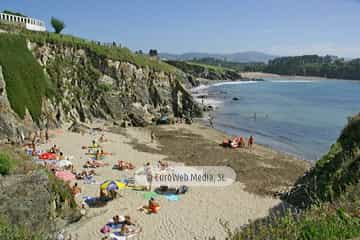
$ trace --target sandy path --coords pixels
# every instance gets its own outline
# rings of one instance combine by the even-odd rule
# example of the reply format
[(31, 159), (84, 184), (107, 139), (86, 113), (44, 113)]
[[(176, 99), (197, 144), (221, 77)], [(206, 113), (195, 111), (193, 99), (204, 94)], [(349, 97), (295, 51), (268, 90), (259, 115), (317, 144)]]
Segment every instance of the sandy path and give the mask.
[[(241, 183), (237, 183), (225, 188), (206, 187), (202, 188), (193, 188), (177, 202), (171, 202), (162, 197), (156, 198), (162, 207), (158, 215), (146, 215), (136, 210), (140, 206), (146, 204), (142, 192), (124, 190), (124, 196), (109, 203), (104, 208), (92, 208), (87, 210), (87, 215), (78, 222), (67, 227), (66, 232), (74, 235), (78, 235), (78, 239), (91, 240), (100, 239), (104, 236), (98, 231), (115, 214), (131, 216), (135, 222), (139, 224), (143, 230), (137, 239), (157, 240), (166, 239), (202, 239), (213, 236), (223, 240), (225, 232), (218, 220), (230, 221), (232, 227), (238, 227), (248, 222), (249, 219), (255, 219), (267, 215), (270, 208), (278, 204), (279, 200), (257, 196), (244, 191)], [(95, 169), (99, 175), (95, 178), (99, 182), (109, 179), (116, 179), (131, 176), (131, 171), (122, 172), (112, 169), (113, 164), (119, 159), (130, 161), (138, 167), (147, 162), (155, 163), (166, 156), (141, 152), (133, 149), (129, 142), (130, 140), (122, 135), (107, 133), (107, 137), (110, 141), (103, 144), (106, 151), (115, 153), (105, 160), (111, 166)], [(57, 144), (65, 154), (74, 156), (73, 164), (79, 172), (87, 157), (81, 149), (81, 145), (89, 145), (93, 139), (100, 137), (88, 134), (83, 135), (66, 132), (55, 136), (47, 146), (53, 143)], [(127, 133), (132, 137), (149, 144), (149, 133), (144, 129), (127, 129)], [(78, 182), (83, 191), (81, 196), (99, 196), (99, 184), (84, 185), (82, 181)], [(151, 144), (154, 148), (157, 144)]]

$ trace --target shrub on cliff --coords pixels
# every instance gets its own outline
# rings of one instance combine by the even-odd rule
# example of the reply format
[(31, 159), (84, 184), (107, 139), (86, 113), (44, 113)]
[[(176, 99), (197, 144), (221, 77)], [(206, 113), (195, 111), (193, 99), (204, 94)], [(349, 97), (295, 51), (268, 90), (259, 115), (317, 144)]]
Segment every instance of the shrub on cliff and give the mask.
[(0, 175), (8, 175), (13, 168), (14, 166), (14, 164), (9, 155), (5, 153), (0, 153)]
[(315, 167), (304, 176), (298, 180), (293, 190), (283, 198), (295, 206), (304, 209), (300, 211), (295, 211), (284, 214), (270, 216), (251, 223), (242, 229), (234, 232), (227, 229), (229, 235), (228, 239), (232, 240), (253, 239), (325, 239), (348, 239), (360, 236), (360, 164), (360, 115), (349, 119), (349, 122), (342, 132), (340, 137), (327, 154), (317, 162)]
[(38, 233), (21, 226), (8, 223), (5, 219), (1, 218), (0, 219), (0, 239), (3, 240), (3, 239), (10, 240), (43, 240), (46, 238), (40, 233)]
[(297, 181), (292, 191), (283, 198), (285, 200), (298, 207), (308, 207), (317, 202), (332, 201), (339, 197), (345, 190), (347, 186), (356, 185), (360, 180), (360, 115), (359, 115), (349, 119), (349, 124), (345, 127), (336, 143), (331, 148), (329, 152), (321, 159), (317, 162), (315, 167), (309, 171), (306, 175)]

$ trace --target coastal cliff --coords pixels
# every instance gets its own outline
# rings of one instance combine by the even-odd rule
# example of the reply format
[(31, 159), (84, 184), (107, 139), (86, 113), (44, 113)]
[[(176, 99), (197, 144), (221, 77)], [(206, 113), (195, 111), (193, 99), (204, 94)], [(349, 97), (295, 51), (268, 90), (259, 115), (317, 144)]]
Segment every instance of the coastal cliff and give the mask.
[[(185, 87), (187, 79), (183, 79), (180, 71), (175, 68), (155, 60), (142, 59), (134, 55), (130, 51), (114, 46), (103, 46), (90, 42), (81, 41), (82, 44), (76, 44), (73, 38), (68, 39), (48, 34), (13, 34), (1, 33), (0, 38), (0, 47), (5, 50), (0, 54), (0, 90), (1, 115), (0, 119), (1, 133), (3, 137), (17, 135), (15, 128), (28, 129), (36, 127), (59, 127), (66, 123), (77, 122), (89, 123), (97, 118), (108, 120), (122, 126), (144, 126), (150, 124), (165, 115), (171, 118), (201, 116), (200, 110)], [(12, 49), (17, 49), (18, 55), (12, 54)], [(37, 72), (33, 73), (34, 68)]]
[(192, 86), (198, 86), (201, 79), (214, 80), (228, 80), (233, 81), (242, 79), (241, 75), (235, 71), (231, 69), (209, 65), (192, 62), (176, 61), (167, 61), (167, 63), (171, 65), (180, 69), (187, 74), (187, 77)]

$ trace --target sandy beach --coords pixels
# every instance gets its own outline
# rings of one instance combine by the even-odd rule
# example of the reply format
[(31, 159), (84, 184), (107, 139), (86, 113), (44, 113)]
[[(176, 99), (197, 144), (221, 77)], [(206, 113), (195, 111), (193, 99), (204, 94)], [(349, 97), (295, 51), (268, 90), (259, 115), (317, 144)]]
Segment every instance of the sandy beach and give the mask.
[(241, 72), (241, 76), (244, 78), (255, 79), (268, 79), (287, 80), (326, 80), (327, 78), (312, 76), (291, 76), (275, 74), (270, 73), (258, 72)]
[[(137, 210), (141, 206), (147, 204), (142, 192), (128, 189), (122, 190), (123, 196), (109, 202), (106, 206), (99, 208), (87, 208), (86, 215), (81, 220), (66, 227), (65, 232), (81, 239), (100, 239), (105, 236), (99, 230), (115, 215), (129, 215), (143, 231), (134, 239), (147, 239), (151, 240), (168, 239), (204, 239), (214, 236), (218, 239), (223, 239), (226, 235), (224, 228), (220, 222), (229, 222), (231, 228), (238, 228), (252, 220), (266, 216), (270, 209), (280, 204), (280, 200), (271, 196), (269, 188), (273, 188), (272, 184), (281, 186), (289, 184), (306, 169), (307, 165), (285, 156), (278, 159), (278, 153), (257, 145), (252, 153), (229, 149), (221, 153), (221, 147), (216, 143), (224, 137), (221, 133), (198, 124), (191, 125), (175, 125), (152, 128), (130, 128), (118, 130), (119, 133), (105, 132), (109, 141), (102, 144), (105, 151), (113, 153), (104, 160), (110, 165), (96, 169), (96, 184), (85, 184), (82, 180), (76, 181), (82, 189), (79, 199), (86, 196), (95, 197), (99, 196), (99, 184), (106, 180), (122, 179), (132, 176), (134, 170), (122, 171), (111, 168), (119, 159), (131, 162), (138, 168), (149, 162), (154, 165), (160, 160), (182, 162), (188, 165), (204, 165), (228, 165), (233, 167), (239, 175), (237, 182), (227, 187), (191, 187), (188, 193), (181, 195), (179, 201), (170, 201), (162, 196), (155, 197), (161, 207), (160, 213), (148, 215)], [(58, 131), (48, 144), (41, 147), (45, 149), (54, 144), (60, 147), (65, 156), (74, 156), (72, 161), (77, 171), (83, 171), (82, 167), (87, 158), (85, 151), (80, 148), (84, 145), (89, 145), (91, 141), (100, 137), (101, 132), (81, 134), (65, 131)], [(290, 172), (289, 176), (269, 176), (272, 174), (287, 170), (282, 167), (291, 168), (296, 165), (296, 171)], [(198, 155), (194, 154), (187, 144), (190, 138), (196, 138), (194, 146), (199, 148)], [(219, 151), (221, 155), (213, 156), (218, 159), (218, 164), (204, 153), (212, 153)], [(150, 131), (155, 131), (157, 142), (150, 143)], [(231, 164), (235, 160), (242, 164), (238, 165)], [(241, 157), (241, 161), (236, 160), (234, 156)], [(229, 165), (223, 162), (229, 160)], [(236, 169), (244, 166), (243, 170)], [(268, 173), (263, 169), (269, 169)], [(268, 175), (268, 179), (263, 178)]]

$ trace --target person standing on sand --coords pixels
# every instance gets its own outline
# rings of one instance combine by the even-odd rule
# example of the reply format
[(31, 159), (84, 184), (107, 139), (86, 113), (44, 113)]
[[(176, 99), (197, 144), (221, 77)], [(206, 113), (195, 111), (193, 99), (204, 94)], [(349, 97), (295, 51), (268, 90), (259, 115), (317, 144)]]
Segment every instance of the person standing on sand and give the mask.
[(150, 135), (151, 141), (152, 144), (155, 140), (155, 136), (156, 138), (154, 131), (151, 131)]
[(213, 121), (214, 117), (211, 115), (209, 115), (209, 119), (208, 117), (210, 127), (213, 128), (214, 128)]
[(48, 128), (46, 128), (45, 131), (45, 142), (48, 143), (49, 139), (49, 135)]
[(252, 148), (254, 142), (254, 138), (255, 137), (251, 136), (250, 137), (248, 140), (248, 147), (250, 150), (251, 152)]
[(144, 170), (146, 175), (147, 181), (149, 184), (148, 190), (151, 191), (152, 185), (152, 171), (150, 163), (148, 162), (145, 166)]

